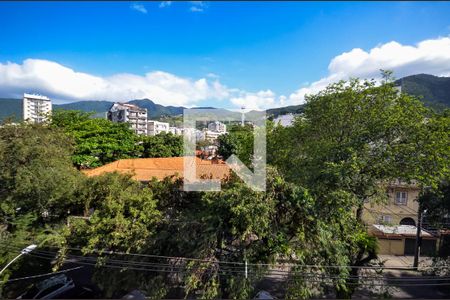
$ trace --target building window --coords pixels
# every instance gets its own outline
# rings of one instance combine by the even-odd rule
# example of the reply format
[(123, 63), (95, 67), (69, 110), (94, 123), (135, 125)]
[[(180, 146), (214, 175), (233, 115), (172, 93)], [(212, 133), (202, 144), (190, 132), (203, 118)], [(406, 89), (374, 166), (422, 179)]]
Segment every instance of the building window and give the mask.
[(397, 191), (396, 194), (395, 200), (395, 204), (400, 205), (406, 205), (407, 203), (407, 192), (405, 191)]
[(385, 224), (391, 224), (392, 220), (391, 216), (389, 215), (382, 215), (380, 218), (380, 223)]

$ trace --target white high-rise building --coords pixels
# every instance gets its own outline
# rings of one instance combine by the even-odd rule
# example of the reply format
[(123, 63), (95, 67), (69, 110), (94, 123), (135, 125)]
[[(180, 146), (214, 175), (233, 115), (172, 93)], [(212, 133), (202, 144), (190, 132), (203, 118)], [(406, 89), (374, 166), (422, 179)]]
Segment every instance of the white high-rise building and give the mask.
[(169, 127), (169, 123), (156, 121), (152, 120), (148, 120), (147, 127), (148, 134), (149, 136), (153, 136), (159, 134), (163, 132), (168, 133), (170, 132)]
[(52, 110), (52, 105), (51, 101), (48, 97), (40, 95), (24, 93), (23, 98), (23, 120), (26, 121), (36, 123), (41, 123), (47, 120), (48, 116)]
[(136, 134), (140, 134), (147, 135), (147, 109), (138, 107), (138, 106), (132, 104), (120, 103), (114, 103), (107, 113), (107, 119), (113, 122), (124, 123), (129, 123), (131, 128), (135, 131)]

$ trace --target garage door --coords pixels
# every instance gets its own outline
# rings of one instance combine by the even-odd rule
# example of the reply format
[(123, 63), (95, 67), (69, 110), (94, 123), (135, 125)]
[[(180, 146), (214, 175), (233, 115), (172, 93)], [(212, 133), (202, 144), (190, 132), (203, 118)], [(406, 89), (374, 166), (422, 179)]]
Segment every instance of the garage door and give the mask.
[(414, 255), (415, 253), (415, 239), (406, 239), (405, 242), (405, 248), (404, 255)]

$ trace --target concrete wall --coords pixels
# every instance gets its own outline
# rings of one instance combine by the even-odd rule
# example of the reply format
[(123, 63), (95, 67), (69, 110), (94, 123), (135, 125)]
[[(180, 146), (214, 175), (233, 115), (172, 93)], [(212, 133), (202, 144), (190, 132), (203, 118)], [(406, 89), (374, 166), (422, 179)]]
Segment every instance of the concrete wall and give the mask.
[(393, 255), (404, 255), (404, 239), (388, 239), (378, 238), (378, 243), (379, 249), (378, 254)]

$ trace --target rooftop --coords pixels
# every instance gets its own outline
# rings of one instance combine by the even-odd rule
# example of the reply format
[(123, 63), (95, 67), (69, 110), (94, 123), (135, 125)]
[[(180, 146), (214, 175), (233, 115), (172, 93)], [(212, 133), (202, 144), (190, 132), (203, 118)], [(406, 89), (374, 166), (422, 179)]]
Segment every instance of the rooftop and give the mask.
[[(372, 226), (379, 232), (373, 232), (377, 235), (390, 236), (402, 236), (409, 237), (414, 236), (415, 238), (417, 231), (417, 227), (412, 225), (390, 225), (392, 226), (385, 225), (381, 225), (377, 224)], [(421, 232), (421, 236), (424, 237), (432, 237), (432, 235), (426, 231), (422, 229)]]
[(45, 100), (50, 101), (50, 97), (49, 99), (47, 96), (36, 94), (32, 94), (24, 93), (23, 97), (25, 98), (32, 99)]
[[(166, 177), (175, 175), (176, 176), (183, 177), (184, 165), (184, 157), (169, 157), (167, 158), (150, 158), (128, 159), (124, 159), (93, 169), (85, 170), (82, 172), (88, 176), (96, 176), (110, 172), (115, 172), (132, 174), (134, 179), (140, 181), (150, 181), (153, 177), (161, 180)], [(230, 173), (230, 169), (223, 161), (219, 160), (212, 161), (210, 160), (203, 160), (199, 158), (195, 158), (197, 177), (199, 179), (205, 177), (215, 179), (223, 179), (228, 177)]]
[(115, 102), (112, 107), (117, 106), (115, 107), (123, 108), (127, 108), (135, 110), (146, 111), (148, 110), (146, 108), (142, 108), (136, 105), (127, 103)]

